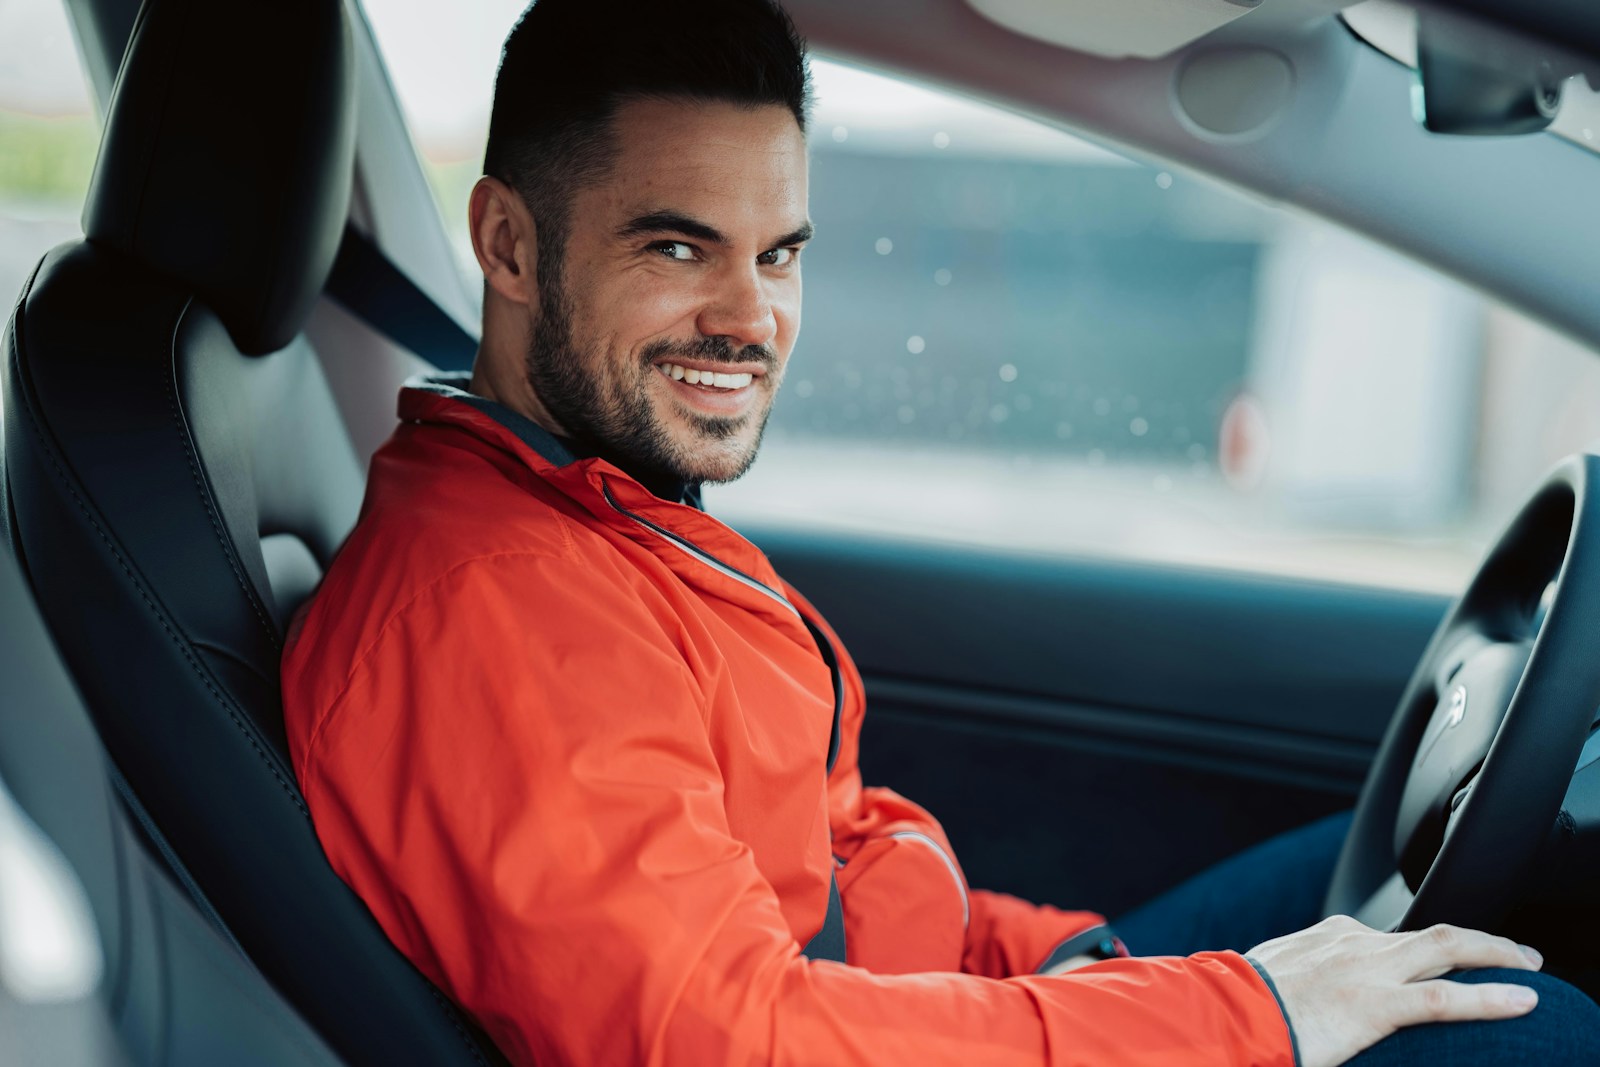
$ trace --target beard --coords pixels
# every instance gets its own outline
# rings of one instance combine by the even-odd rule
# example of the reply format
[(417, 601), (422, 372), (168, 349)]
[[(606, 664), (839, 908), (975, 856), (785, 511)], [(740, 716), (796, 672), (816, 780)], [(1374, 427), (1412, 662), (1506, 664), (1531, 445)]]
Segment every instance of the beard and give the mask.
[[(780, 365), (774, 353), (764, 345), (736, 349), (724, 336), (683, 343), (659, 340), (643, 348), (638, 365), (619, 367), (607, 374), (605, 352), (574, 339), (574, 310), (559, 271), (539, 278), (540, 314), (531, 331), (526, 360), (527, 380), (544, 407), (576, 442), (648, 486), (672, 482), (690, 484), (731, 482), (746, 473), (756, 458), (771, 410), (770, 390), (776, 390)], [(651, 403), (650, 387), (656, 361), (672, 357), (695, 362), (741, 363), (758, 362), (766, 369), (759, 381), (770, 383), (768, 403), (760, 410), (729, 419), (682, 412), (691, 434), (687, 442), (676, 440)], [(736, 439), (753, 421), (756, 427), (746, 444)]]

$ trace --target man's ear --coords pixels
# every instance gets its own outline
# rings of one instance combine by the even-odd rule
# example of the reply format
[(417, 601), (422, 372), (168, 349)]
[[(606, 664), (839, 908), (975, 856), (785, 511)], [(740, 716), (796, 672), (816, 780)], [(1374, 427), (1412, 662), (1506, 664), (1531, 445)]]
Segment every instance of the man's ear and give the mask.
[(535, 305), (538, 297), (536, 281), (537, 240), (535, 223), (520, 195), (505, 183), (491, 176), (482, 176), (472, 189), (469, 201), (469, 228), (474, 252), (487, 286), (504, 299), (519, 305)]

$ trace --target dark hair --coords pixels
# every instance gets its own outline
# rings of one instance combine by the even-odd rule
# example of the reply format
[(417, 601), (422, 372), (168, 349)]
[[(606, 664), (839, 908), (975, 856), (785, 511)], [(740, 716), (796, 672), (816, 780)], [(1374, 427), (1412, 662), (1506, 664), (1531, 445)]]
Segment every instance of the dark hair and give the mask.
[(565, 240), (571, 193), (606, 176), (615, 154), (610, 122), (619, 104), (637, 98), (683, 98), (748, 106), (777, 105), (788, 108), (804, 132), (811, 100), (805, 46), (786, 13), (772, 0), (534, 0), (507, 36), (497, 77), (483, 171), (517, 189), (540, 228), (540, 281), (544, 280), (546, 263), (557, 270)]

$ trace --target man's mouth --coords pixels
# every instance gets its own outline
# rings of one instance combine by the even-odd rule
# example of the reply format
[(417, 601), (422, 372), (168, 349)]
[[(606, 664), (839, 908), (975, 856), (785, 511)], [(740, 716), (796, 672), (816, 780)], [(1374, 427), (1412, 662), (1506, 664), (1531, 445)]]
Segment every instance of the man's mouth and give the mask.
[(709, 369), (689, 367), (670, 362), (655, 363), (655, 368), (666, 377), (692, 385), (697, 385), (705, 389), (731, 391), (742, 389), (751, 385), (754, 379), (754, 374), (746, 371), (736, 372), (713, 371)]

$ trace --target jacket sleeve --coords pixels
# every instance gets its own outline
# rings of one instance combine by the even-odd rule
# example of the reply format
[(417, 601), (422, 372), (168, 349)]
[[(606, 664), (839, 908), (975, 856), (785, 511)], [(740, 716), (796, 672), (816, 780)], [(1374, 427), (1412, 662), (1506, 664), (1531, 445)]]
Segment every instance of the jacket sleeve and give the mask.
[(575, 577), (569, 562), (513, 553), (462, 564), (400, 608), (362, 654), (343, 690), (319, 713), (295, 759), (317, 830), (337, 871), (361, 895), (387, 933), (423, 972), (469, 1010), (518, 1064), (962, 1064), (1021, 1065), (1291, 1064), (1290, 1037), (1273, 995), (1246, 960), (1228, 952), (1180, 959), (1110, 961), (1066, 977), (994, 980), (959, 974), (882, 976), (855, 967), (804, 958), (748, 848), (730, 835), (723, 809), (721, 780), (679, 636), (627, 588)]

